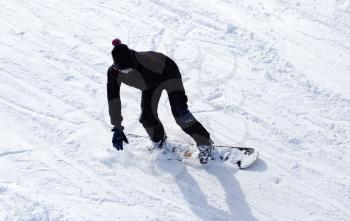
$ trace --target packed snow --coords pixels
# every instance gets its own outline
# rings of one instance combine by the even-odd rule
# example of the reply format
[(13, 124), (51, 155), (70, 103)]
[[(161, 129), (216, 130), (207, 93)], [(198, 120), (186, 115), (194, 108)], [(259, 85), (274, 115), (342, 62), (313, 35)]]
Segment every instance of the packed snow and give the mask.
[[(273, 0), (179, 0), (175, 1), (157, 0), (84, 0), (13, 0), (9, 1), (1, 0), (0, 6), (0, 220), (9, 221), (15, 220), (28, 221), (61, 220), (84, 221), (88, 220), (179, 221), (211, 220), (220, 221), (350, 221), (350, 0), (305, 0), (295, 1)], [(260, 159), (249, 170), (240, 170), (227, 164), (212, 163), (204, 166), (195, 161), (183, 162), (161, 160), (161, 152), (150, 153), (145, 149), (148, 140), (129, 136), (130, 144), (125, 146), (125, 150), (117, 152), (112, 146), (106, 94), (106, 72), (112, 61), (110, 53), (112, 49), (111, 41), (117, 37), (137, 51), (155, 50), (167, 54), (177, 62), (182, 73), (191, 111), (209, 130), (216, 144), (241, 145), (260, 149)], [(146, 135), (138, 120), (140, 112), (140, 91), (123, 85), (121, 89), (125, 132), (129, 134)], [(179, 127), (172, 118), (167, 97), (164, 93), (159, 108), (160, 117), (165, 126), (169, 138), (194, 143)]]

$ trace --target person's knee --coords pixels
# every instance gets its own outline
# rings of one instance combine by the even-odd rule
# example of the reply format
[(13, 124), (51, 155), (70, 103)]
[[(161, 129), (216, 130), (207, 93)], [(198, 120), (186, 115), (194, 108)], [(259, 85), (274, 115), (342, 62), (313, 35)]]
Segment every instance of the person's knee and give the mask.
[(196, 123), (197, 121), (190, 111), (186, 109), (187, 110), (179, 114), (176, 115), (178, 116), (174, 116), (177, 124), (182, 128), (186, 128), (190, 127)]
[(153, 116), (152, 116), (145, 114), (141, 114), (140, 119), (139, 117), (139, 122), (145, 127), (152, 127), (158, 124), (159, 120)]

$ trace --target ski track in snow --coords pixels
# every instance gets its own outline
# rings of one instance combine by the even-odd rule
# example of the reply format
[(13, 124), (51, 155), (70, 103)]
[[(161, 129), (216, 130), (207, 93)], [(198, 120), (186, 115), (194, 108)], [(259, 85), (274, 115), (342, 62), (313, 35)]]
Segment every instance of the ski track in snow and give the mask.
[[(54, 0), (40, 1), (15, 0), (10, 2), (0, 2), (0, 106), (1, 110), (0, 135), (0, 220), (149, 220), (222, 220), (249, 221), (259, 220), (350, 221), (350, 169), (348, 160), (350, 156), (350, 92), (348, 88), (350, 65), (350, 2), (346, 0), (307, 1), (257, 0), (248, 1), (236, 0), (207, 1), (203, 0), (178, 1), (148, 0), (117, 1), (107, 0), (96, 1), (64, 0), (58, 4)], [(262, 158), (249, 170), (239, 171), (228, 166), (212, 164), (204, 167), (195, 162), (180, 163), (161, 160), (161, 153), (147, 154), (144, 140), (132, 139), (123, 152), (116, 152), (110, 145), (111, 136), (106, 101), (106, 71), (112, 61), (110, 55), (111, 47), (110, 42), (116, 35), (136, 50), (154, 50), (166, 53), (177, 61), (182, 72), (192, 111), (210, 131), (216, 144), (244, 145), (259, 148)], [(122, 85), (122, 99), (126, 132), (145, 134), (138, 121), (140, 92)], [(176, 125), (170, 114), (168, 101), (163, 95), (159, 109), (160, 117), (164, 123), (169, 137), (192, 142)]]

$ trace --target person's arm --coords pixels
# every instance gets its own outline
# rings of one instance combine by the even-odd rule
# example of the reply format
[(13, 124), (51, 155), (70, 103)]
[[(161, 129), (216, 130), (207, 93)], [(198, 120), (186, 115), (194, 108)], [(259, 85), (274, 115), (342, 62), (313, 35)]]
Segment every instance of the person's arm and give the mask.
[(107, 89), (107, 93), (109, 110), (110, 120), (112, 125), (114, 125), (114, 128), (122, 129), (123, 128), (121, 124), (122, 120), (123, 120), (121, 112), (120, 88), (121, 83), (118, 77), (118, 70), (112, 67), (111, 66), (108, 70)]

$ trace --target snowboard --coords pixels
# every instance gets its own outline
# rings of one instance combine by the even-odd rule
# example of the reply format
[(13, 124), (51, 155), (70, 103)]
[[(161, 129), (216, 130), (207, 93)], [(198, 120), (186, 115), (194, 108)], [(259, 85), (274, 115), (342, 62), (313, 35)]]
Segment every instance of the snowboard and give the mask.
[[(225, 162), (229, 162), (237, 165), (239, 169), (245, 169), (251, 166), (255, 163), (259, 156), (259, 152), (253, 148), (246, 147), (228, 146), (218, 146), (214, 145), (214, 149), (212, 155), (213, 155), (211, 160)], [(170, 153), (165, 153), (169, 156), (168, 160), (176, 160), (180, 161), (189, 160), (197, 160), (198, 153), (199, 151), (193, 146), (189, 147), (181, 147), (183, 148), (176, 147), (171, 150), (170, 149)]]
[[(214, 147), (212, 159), (210, 159), (214, 161), (225, 162), (237, 165), (238, 168), (243, 170), (253, 165), (257, 160), (259, 156), (258, 150), (248, 147), (233, 146), (217, 145), (213, 145)], [(186, 143), (180, 141), (168, 139), (166, 143), (166, 146), (162, 149), (163, 153), (163, 159), (170, 160), (182, 161), (191, 160), (197, 160), (199, 151), (195, 145)], [(127, 135), (137, 138), (146, 138), (148, 137), (140, 135), (132, 134)], [(146, 147), (151, 153), (155, 150), (148, 147)]]

